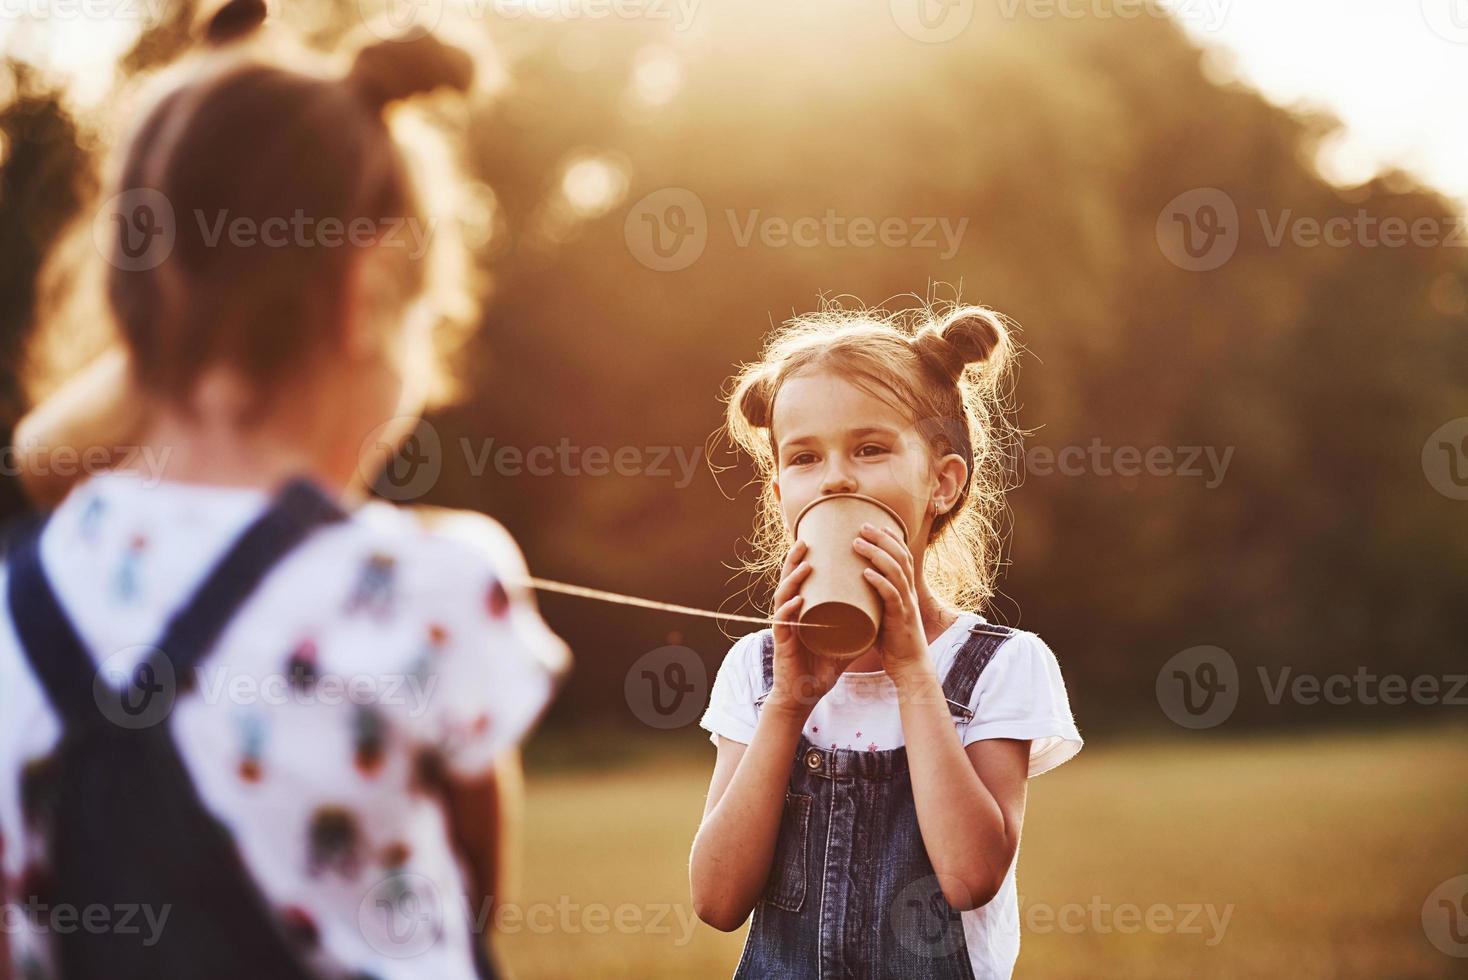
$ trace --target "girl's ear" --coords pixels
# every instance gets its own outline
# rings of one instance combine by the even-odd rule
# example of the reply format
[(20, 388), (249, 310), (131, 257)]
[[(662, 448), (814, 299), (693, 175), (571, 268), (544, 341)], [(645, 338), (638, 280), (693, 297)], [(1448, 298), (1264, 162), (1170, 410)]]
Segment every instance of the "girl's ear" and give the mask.
[(936, 483), (931, 500), (931, 505), (936, 516), (940, 516), (953, 510), (968, 479), (968, 469), (963, 457), (955, 453), (949, 453), (938, 460), (936, 467)]

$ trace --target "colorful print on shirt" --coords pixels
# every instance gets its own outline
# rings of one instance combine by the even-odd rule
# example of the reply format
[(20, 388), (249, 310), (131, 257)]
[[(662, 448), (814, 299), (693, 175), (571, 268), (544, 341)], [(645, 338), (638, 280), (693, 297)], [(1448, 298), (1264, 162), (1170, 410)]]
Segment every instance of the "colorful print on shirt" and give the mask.
[(503, 585), (498, 578), (491, 578), (486, 594), (486, 607), (490, 616), (496, 619), (503, 618), (509, 610), (509, 597)]
[(386, 720), (376, 707), (366, 704), (354, 705), (353, 718), (354, 742), (354, 761), (358, 770), (368, 776), (375, 775), (380, 769), (384, 760), (387, 731)]
[(347, 808), (335, 806), (320, 807), (313, 813), (308, 830), (308, 873), (315, 878), (330, 872), (349, 879), (357, 878), (360, 868), (361, 831), (355, 814)]
[(297, 692), (308, 693), (313, 689), (319, 677), (316, 642), (308, 638), (299, 643), (289, 655), (286, 666), (286, 677), (291, 688)]
[(242, 745), (239, 773), (240, 777), (249, 782), (259, 782), (263, 776), (263, 750), (266, 737), (266, 721), (258, 714), (250, 713), (241, 715), (239, 723)]
[(131, 603), (139, 597), (139, 568), (148, 544), (146, 536), (138, 534), (132, 537), (128, 547), (121, 557), (113, 579), (113, 594), (120, 602)]
[(365, 612), (381, 620), (390, 617), (393, 612), (397, 561), (394, 556), (381, 552), (375, 552), (368, 557), (361, 570), (355, 589), (349, 598), (346, 607), (347, 612)]

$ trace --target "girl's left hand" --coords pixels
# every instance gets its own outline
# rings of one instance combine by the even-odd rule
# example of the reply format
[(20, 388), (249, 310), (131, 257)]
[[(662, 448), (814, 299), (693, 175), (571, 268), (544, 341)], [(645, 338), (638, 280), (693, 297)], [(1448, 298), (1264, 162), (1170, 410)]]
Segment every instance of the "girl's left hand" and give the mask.
[(882, 658), (884, 668), (896, 681), (903, 672), (931, 667), (916, 587), (913, 557), (906, 543), (890, 528), (879, 529), (866, 523), (852, 545), (855, 551), (870, 562), (873, 567), (864, 571), (864, 576), (877, 592), (884, 605), (882, 621), (875, 644)]

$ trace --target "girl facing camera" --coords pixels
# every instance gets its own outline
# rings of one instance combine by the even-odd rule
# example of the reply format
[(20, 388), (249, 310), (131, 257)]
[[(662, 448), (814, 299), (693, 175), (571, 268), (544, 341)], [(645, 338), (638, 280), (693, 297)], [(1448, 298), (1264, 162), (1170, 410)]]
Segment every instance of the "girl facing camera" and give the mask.
[[(776, 625), (738, 640), (720, 668), (703, 722), (718, 750), (706, 805), (691, 855), (691, 896), (702, 920), (731, 931), (753, 916), (737, 978), (896, 977), (911, 980), (1009, 977), (1020, 946), (1015, 871), (1028, 780), (1068, 760), (1082, 747), (1055, 656), (1037, 636), (992, 623), (978, 612), (992, 595), (999, 559), (1004, 469), (1013, 434), (1006, 412), (1009, 331), (1003, 317), (979, 306), (885, 315), (829, 310), (792, 320), (771, 339), (762, 358), (735, 377), (726, 424), (733, 441), (752, 457), (763, 480), (755, 570), (779, 574), (770, 609)], [(850, 498), (866, 500), (871, 517), (842, 539), (823, 541), (822, 565), (840, 564), (831, 548), (856, 557), (851, 592), (869, 588), (879, 626), (869, 638), (833, 657), (828, 637), (807, 630), (805, 590), (816, 574), (813, 547), (797, 530), (803, 516)]]

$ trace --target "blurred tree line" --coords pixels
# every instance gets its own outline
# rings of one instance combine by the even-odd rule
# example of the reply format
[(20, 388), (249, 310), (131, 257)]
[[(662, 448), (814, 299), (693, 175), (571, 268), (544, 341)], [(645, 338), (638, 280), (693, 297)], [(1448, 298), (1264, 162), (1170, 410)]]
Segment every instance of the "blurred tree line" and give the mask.
[[(1468, 548), (1464, 505), (1435, 491), (1420, 462), (1426, 437), (1468, 406), (1468, 264), (1454, 248), (1273, 245), (1262, 229), (1286, 216), (1455, 219), (1449, 203), (1397, 173), (1349, 190), (1325, 184), (1310, 163), (1335, 121), (1285, 111), (1220, 76), (1214, 63), (1169, 19), (1032, 19), (979, 8), (967, 30), (946, 44), (923, 44), (898, 31), (885, 5), (748, 1), (697, 6), (692, 20), (522, 17), (472, 21), (502, 56), (509, 85), (474, 113), (467, 152), (472, 174), (492, 191), (492, 233), (481, 252), (494, 288), (467, 364), (468, 400), (429, 419), (444, 448), (443, 473), (429, 500), (488, 511), (511, 528), (537, 575), (698, 606), (755, 612), (731, 566), (754, 513), (750, 471), (715, 439), (721, 387), (737, 362), (754, 358), (770, 325), (834, 295), (897, 306), (957, 296), (997, 307), (1024, 326), (1019, 393), (1030, 453), (1071, 447), (1209, 449), (1229, 463), (1221, 477), (1031, 471), (1015, 492), (1010, 564), (992, 618), (1039, 632), (1059, 655), (1081, 728), (1166, 725), (1153, 693), (1158, 668), (1177, 651), (1205, 643), (1227, 648), (1246, 676), (1236, 719), (1260, 725), (1337, 720), (1350, 709), (1274, 707), (1265, 698), (1254, 668), (1290, 665), (1296, 673), (1463, 673), (1468, 614), (1456, 595)], [(49, 242), (89, 195), (87, 152), (63, 103), (10, 61), (15, 95), (0, 111), (8, 151), (0, 180), (6, 420), (20, 406), (13, 368), (31, 325), (32, 275)], [(553, 716), (558, 723), (637, 724), (621, 693), (629, 664), (669, 642), (697, 650), (712, 675), (738, 626), (545, 595), (542, 610), (578, 653), (578, 668)], [(958, 249), (740, 242), (749, 220), (825, 216), (966, 221)], [(1241, 233), (1234, 257), (1210, 272), (1180, 269), (1158, 244), (1158, 217), (1180, 193), (1216, 187), (1238, 206)], [(677, 272), (649, 269), (627, 243), (626, 216), (635, 202), (666, 187), (690, 190), (706, 210), (707, 247)], [(635, 448), (647, 464), (663, 446), (700, 459), (687, 484), (671, 451), (665, 475), (497, 474), (497, 447)], [(358, 5), (314, 0), (284, 12), (328, 48), (350, 27)], [(137, 72), (174, 55), (186, 16), (146, 32), (124, 67)], [(1374, 721), (1409, 710), (1370, 708)]]

